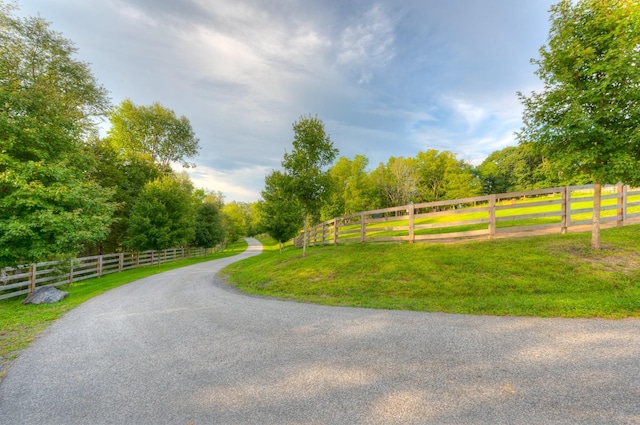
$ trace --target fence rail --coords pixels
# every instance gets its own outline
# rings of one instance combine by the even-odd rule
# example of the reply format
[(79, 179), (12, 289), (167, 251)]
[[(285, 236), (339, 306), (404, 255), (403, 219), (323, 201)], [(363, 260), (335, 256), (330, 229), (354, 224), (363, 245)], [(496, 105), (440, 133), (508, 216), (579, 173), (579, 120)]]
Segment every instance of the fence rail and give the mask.
[(152, 251), (108, 254), (78, 258), (61, 261), (45, 262), (8, 268), (0, 269), (0, 300), (32, 293), (38, 286), (57, 286), (67, 284), (139, 267), (166, 263), (180, 259), (205, 256), (211, 253), (224, 249), (225, 245), (221, 244), (213, 248), (177, 248), (158, 251)]
[[(433, 241), (437, 242), (470, 239), (486, 238), (490, 239), (588, 230), (593, 221), (593, 185), (582, 185), (490, 195), (453, 200), (422, 203), (362, 212), (332, 219), (315, 226), (295, 239), (296, 246), (301, 247), (306, 236), (308, 246), (348, 243), (422, 242)], [(640, 223), (640, 190), (619, 184), (603, 186), (600, 218), (603, 228)]]

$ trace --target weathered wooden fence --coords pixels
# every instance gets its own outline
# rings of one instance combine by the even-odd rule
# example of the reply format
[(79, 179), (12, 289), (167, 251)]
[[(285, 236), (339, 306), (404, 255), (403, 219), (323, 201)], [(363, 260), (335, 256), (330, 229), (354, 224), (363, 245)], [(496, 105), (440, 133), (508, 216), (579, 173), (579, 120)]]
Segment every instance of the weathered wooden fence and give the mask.
[[(306, 236), (303, 232), (295, 241), (296, 246), (301, 247), (305, 236), (309, 246), (345, 243), (360, 243), (438, 241), (448, 241), (479, 238), (502, 238), (589, 230), (593, 216), (593, 185), (583, 185), (483, 196), (468, 198), (415, 204), (363, 212), (326, 221), (310, 229)], [(631, 189), (627, 185), (603, 186), (602, 193), (601, 222), (603, 227), (640, 223), (640, 189)]]
[(177, 248), (158, 251), (153, 251), (126, 253), (117, 253), (78, 258), (69, 260), (46, 262), (8, 268), (0, 269), (0, 300), (31, 293), (39, 286), (58, 286), (122, 271), (144, 266), (155, 265), (186, 258), (204, 256), (224, 248), (224, 243), (214, 248)]

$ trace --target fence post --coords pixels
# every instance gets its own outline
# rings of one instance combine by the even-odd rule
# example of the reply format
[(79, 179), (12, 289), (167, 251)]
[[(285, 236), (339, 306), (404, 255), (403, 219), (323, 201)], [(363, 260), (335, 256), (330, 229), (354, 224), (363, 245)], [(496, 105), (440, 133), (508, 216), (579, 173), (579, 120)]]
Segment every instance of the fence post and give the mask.
[(414, 243), (415, 239), (415, 221), (414, 223), (415, 215), (415, 211), (414, 204), (410, 202), (409, 207), (409, 239), (410, 243)]
[(99, 255), (97, 261), (97, 273), (98, 277), (101, 277), (102, 275), (102, 255)]
[(617, 207), (618, 205), (617, 214), (618, 219), (616, 224), (618, 228), (624, 226), (625, 217), (626, 193), (625, 186), (621, 183), (617, 183), (617, 195), (618, 193), (617, 202)]
[(322, 225), (322, 246), (324, 246), (326, 242), (326, 222), (323, 222)]
[(119, 260), (118, 267), (118, 271), (121, 272), (123, 271), (124, 264), (124, 253), (122, 252), (120, 252), (118, 262)]
[(68, 284), (71, 285), (73, 282), (74, 263), (74, 260), (72, 259), (70, 260), (69, 261), (70, 265), (69, 274), (69, 280)]
[(37, 271), (37, 267), (35, 263), (33, 263), (30, 268), (29, 284), (28, 291), (30, 293), (34, 292), (36, 288)]
[(339, 229), (338, 230), (339, 225), (338, 218), (334, 218), (334, 245), (336, 246), (338, 245), (338, 241)]
[(489, 197), (489, 239), (494, 239), (496, 232), (496, 195), (492, 193)]
[(568, 213), (570, 205), (569, 204), (569, 198), (570, 192), (568, 186), (564, 186), (562, 193), (562, 223), (561, 234), (566, 234), (568, 226)]
[(363, 243), (363, 245), (366, 241), (366, 227), (365, 218), (365, 214), (364, 212), (360, 214), (361, 224), (361, 243)]

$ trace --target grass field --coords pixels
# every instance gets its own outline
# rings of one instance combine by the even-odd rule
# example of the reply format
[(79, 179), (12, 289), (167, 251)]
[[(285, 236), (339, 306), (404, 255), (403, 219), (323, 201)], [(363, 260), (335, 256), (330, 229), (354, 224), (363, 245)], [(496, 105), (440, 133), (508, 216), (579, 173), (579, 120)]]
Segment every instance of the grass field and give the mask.
[(143, 267), (118, 273), (109, 274), (100, 278), (89, 279), (75, 283), (69, 287), (63, 286), (58, 288), (70, 293), (68, 297), (58, 303), (49, 305), (21, 305), (22, 301), (25, 297), (12, 298), (0, 301), (0, 380), (11, 362), (19, 355), (20, 351), (28, 347), (39, 333), (67, 312), (91, 298), (114, 288), (142, 278), (166, 271), (219, 258), (230, 257), (246, 250), (247, 244), (244, 240), (235, 244), (230, 245), (222, 251), (207, 256), (174, 261), (162, 264), (159, 268), (157, 265)]
[(302, 259), (300, 250), (290, 247), (278, 255), (274, 241), (262, 241), (268, 248), (263, 255), (235, 263), (224, 270), (231, 283), (247, 293), (328, 305), (472, 314), (553, 317), (594, 317), (616, 319), (631, 317), (640, 318), (640, 225), (603, 230), (602, 235), (603, 250), (593, 251), (590, 247), (590, 232), (501, 240), (490, 240), (444, 244), (420, 243), (412, 244), (360, 245), (358, 244), (309, 248), (307, 258)]

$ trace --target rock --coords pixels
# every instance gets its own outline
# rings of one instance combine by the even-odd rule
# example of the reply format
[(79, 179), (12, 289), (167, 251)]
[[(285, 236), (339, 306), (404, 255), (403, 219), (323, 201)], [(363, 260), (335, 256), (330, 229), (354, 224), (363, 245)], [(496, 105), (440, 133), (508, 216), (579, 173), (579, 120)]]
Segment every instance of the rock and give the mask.
[(38, 288), (25, 299), (21, 304), (51, 304), (59, 301), (65, 298), (70, 293), (59, 290), (52, 286), (44, 286)]

